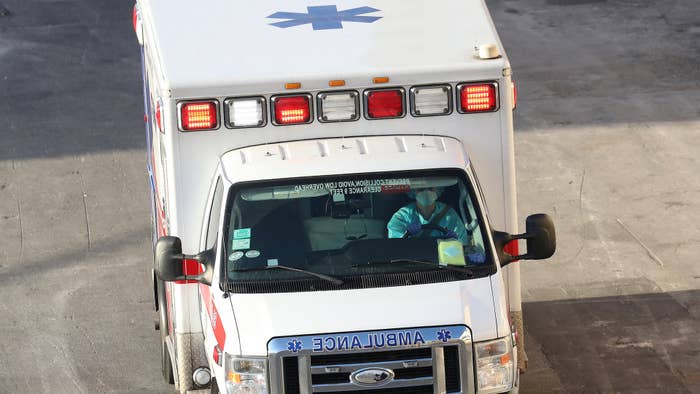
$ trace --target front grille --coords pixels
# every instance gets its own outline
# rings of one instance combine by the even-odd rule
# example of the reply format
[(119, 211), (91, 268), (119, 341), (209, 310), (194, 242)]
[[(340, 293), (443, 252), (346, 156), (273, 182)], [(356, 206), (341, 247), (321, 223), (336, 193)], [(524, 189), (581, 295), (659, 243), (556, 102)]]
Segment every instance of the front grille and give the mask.
[(417, 349), (412, 349), (392, 351), (384, 351), (357, 353), (348, 353), (321, 355), (317, 355), (311, 356), (311, 365), (314, 366), (336, 364), (349, 364), (375, 362), (385, 361), (408, 360), (419, 358), (431, 358), (431, 348), (419, 348)]
[(285, 394), (300, 394), (299, 375), (299, 365), (297, 357), (285, 357), (283, 360), (283, 374), (285, 385)]
[(461, 392), (460, 382), (460, 373), (459, 350), (457, 346), (446, 346), (444, 349), (445, 375), (446, 389), (447, 393)]
[(395, 379), (399, 380), (412, 379), (424, 377), (432, 377), (433, 370), (431, 365), (430, 367), (416, 368), (410, 368), (400, 369), (395, 371)]
[(467, 326), (460, 325), (396, 329), (376, 331), (362, 331), (273, 338), (268, 343), (270, 393), (278, 394), (310, 394), (314, 393), (353, 394), (412, 394), (435, 393), (467, 394), (474, 392), (474, 372), (471, 333)]
[(368, 390), (346, 391), (334, 392), (334, 394), (433, 394), (433, 387), (429, 385), (421, 386), (401, 388), (389, 388)]
[[(445, 385), (447, 392), (460, 392), (459, 348), (455, 345), (441, 347), (444, 352), (444, 365), (434, 365), (433, 349), (429, 347), (394, 351), (378, 351), (370, 352), (314, 355), (308, 356), (308, 371), (300, 370), (300, 365), (305, 365), (298, 360), (306, 356), (287, 356), (282, 359), (284, 381), (283, 385), (285, 394), (295, 394), (300, 393), (300, 375), (309, 373), (312, 392), (317, 393), (325, 392), (361, 394), (363, 393), (380, 394), (402, 393), (411, 394), (433, 393), (434, 378), (434, 369), (444, 367)], [(400, 387), (379, 387), (371, 389), (357, 386), (351, 383), (350, 375), (355, 371), (371, 367), (377, 367), (391, 369), (394, 373), (394, 380), (387, 386), (396, 385)]]

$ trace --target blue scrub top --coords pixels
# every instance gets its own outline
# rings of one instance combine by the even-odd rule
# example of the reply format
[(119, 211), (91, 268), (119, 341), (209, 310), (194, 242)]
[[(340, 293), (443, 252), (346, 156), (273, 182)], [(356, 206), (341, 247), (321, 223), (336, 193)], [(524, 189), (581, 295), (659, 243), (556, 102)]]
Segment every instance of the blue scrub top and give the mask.
[[(412, 223), (428, 224), (436, 216), (443, 210), (446, 204), (438, 201), (434, 211), (430, 218), (426, 220), (419, 212), (414, 201), (413, 202), (399, 209), (392, 217), (387, 226), (389, 238), (401, 238), (406, 234), (408, 225)], [(436, 224), (456, 233), (459, 240), (463, 245), (467, 245), (468, 241), (468, 235), (464, 225), (461, 219), (454, 209), (449, 208), (446, 215)], [(430, 230), (430, 236), (435, 237), (439, 237), (444, 235), (441, 231), (435, 230)]]

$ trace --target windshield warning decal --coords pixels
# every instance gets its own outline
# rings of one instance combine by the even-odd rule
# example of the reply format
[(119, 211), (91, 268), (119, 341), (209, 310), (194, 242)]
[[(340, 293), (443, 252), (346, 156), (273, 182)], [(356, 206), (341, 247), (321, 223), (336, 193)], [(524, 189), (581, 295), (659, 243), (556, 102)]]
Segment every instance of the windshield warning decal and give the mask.
[(281, 28), (286, 28), (304, 25), (311, 24), (314, 30), (343, 29), (343, 22), (372, 23), (382, 18), (381, 16), (367, 16), (362, 14), (378, 12), (381, 10), (366, 6), (339, 11), (336, 5), (326, 5), (322, 6), (307, 6), (308, 13), (284, 12), (277, 12), (270, 15), (266, 18), (282, 19), (286, 20), (269, 24)]
[(410, 179), (363, 179), (357, 180), (309, 184), (294, 185), (294, 193), (302, 193), (308, 191), (326, 191), (335, 196), (339, 195), (369, 193), (395, 193), (399, 191), (406, 191), (410, 190)]

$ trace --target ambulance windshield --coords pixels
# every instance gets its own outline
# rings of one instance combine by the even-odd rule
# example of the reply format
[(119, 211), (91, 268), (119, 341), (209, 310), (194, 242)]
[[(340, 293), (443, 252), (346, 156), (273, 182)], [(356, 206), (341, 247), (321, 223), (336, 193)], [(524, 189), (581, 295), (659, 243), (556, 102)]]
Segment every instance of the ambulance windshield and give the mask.
[(225, 235), (226, 280), (233, 292), (273, 292), (375, 287), (463, 280), (492, 273), (495, 268), (490, 250), (485, 245), (486, 235), (475, 192), (464, 171), (445, 170), (441, 171), (406, 172), (333, 177), (248, 184), (232, 187), (228, 201)]

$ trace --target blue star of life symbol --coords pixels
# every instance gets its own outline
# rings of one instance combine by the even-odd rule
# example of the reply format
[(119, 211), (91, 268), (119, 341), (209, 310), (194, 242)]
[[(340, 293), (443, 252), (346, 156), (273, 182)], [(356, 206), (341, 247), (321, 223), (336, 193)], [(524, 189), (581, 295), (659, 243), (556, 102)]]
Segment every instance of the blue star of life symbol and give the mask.
[(336, 5), (325, 5), (323, 6), (307, 6), (308, 13), (282, 12), (277, 12), (268, 16), (268, 18), (283, 19), (287, 20), (271, 23), (271, 25), (281, 28), (287, 28), (311, 23), (314, 30), (340, 29), (344, 28), (342, 22), (372, 23), (382, 18), (377, 16), (367, 16), (362, 14), (371, 13), (381, 11), (367, 6), (338, 11)]
[(295, 339), (293, 340), (288, 342), (288, 350), (289, 350), (295, 353), (300, 351), (302, 348), (302, 342)]
[(449, 330), (443, 329), (441, 329), (441, 330), (437, 332), (437, 338), (443, 342), (448, 342), (449, 339), (451, 339), (451, 335)]

